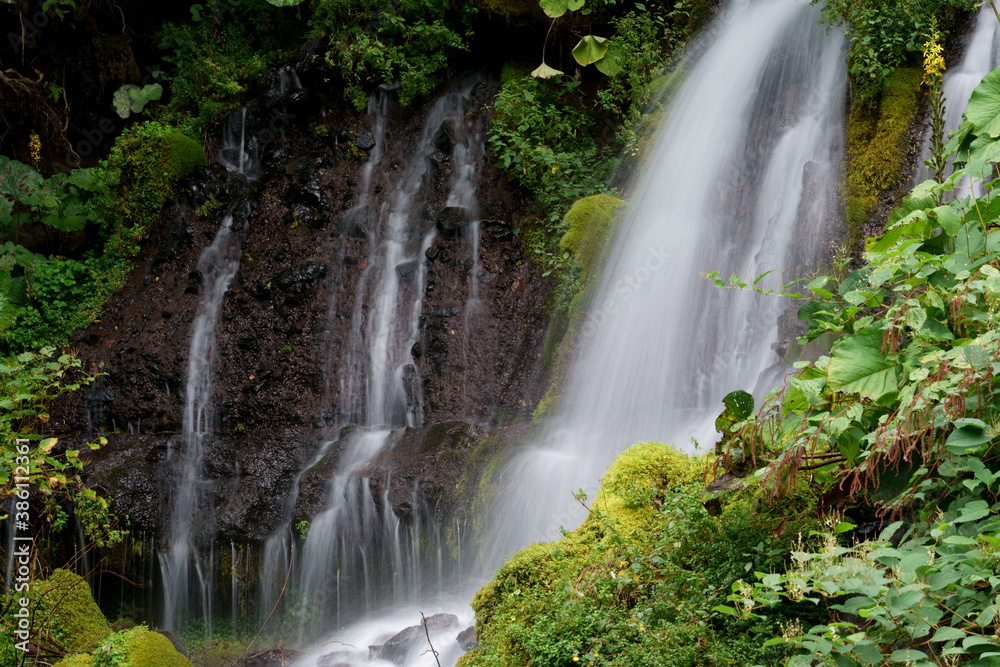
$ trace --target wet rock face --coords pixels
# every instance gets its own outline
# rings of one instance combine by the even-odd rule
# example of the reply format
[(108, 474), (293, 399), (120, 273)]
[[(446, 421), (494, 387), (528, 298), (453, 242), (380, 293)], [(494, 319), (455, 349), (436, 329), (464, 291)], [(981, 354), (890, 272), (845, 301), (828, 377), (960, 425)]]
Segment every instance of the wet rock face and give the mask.
[[(52, 405), (49, 427), (69, 444), (100, 432), (111, 442), (95, 455), (87, 474), (113, 492), (135, 525), (160, 535), (166, 510), (161, 497), (169, 494), (170, 467), (166, 462), (171, 440), (181, 431), (191, 330), (204, 285), (197, 261), (233, 205), (251, 201), (240, 266), (225, 296), (216, 331), (213, 432), (205, 475), (218, 486), (219, 509), (213, 518), (221, 535), (258, 539), (274, 528), (292, 477), (315, 450), (325, 429), (349, 421), (340, 411), (345, 380), (341, 366), (355, 313), (368, 310), (354, 301), (368, 265), (369, 243), (379, 219), (373, 208), (357, 207), (364, 162), (344, 156), (338, 146), (352, 139), (365, 151), (374, 147), (369, 117), (328, 104), (325, 116), (310, 112), (314, 103), (277, 78), (269, 89), (271, 97), (252, 112), (251, 130), (260, 136), (261, 173), (254, 183), (231, 178), (220, 164), (199, 170), (178, 190), (177, 201), (166, 209), (122, 291), (110, 300), (100, 321), (78, 335), (72, 344), (88, 370), (103, 374), (99, 383)], [(536, 267), (522, 257), (515, 232), (530, 208), (526, 195), (495, 171), (488, 153), (479, 164), (479, 264), (474, 264), (467, 211), (453, 211), (450, 233), (439, 233), (427, 251), (419, 337), (413, 348), (414, 363), (403, 371), (409, 393), (422, 394), (425, 429), (454, 421), (483, 424), (526, 416), (540, 395), (537, 368), (546, 322), (546, 287)], [(380, 181), (373, 190), (373, 207), (387, 200), (398, 174), (392, 170), (411, 155), (424, 121), (423, 112), (393, 111)], [(439, 150), (425, 176), (426, 206), (413, 217), (423, 234), (439, 225), (452, 175), (450, 151)], [(458, 441), (438, 438), (433, 445), (415, 435), (404, 437), (404, 451), (450, 451)], [(404, 459), (413, 470), (394, 469), (401, 485), (414, 482), (429, 463), (422, 454)], [(307, 518), (321, 500), (318, 485), (307, 488), (296, 512)], [(434, 139), (441, 148), (468, 140), (457, 126), (447, 126)], [(469, 108), (479, 115), (490, 100), (492, 86), (481, 86)], [(399, 265), (395, 274), (407, 285), (418, 278), (417, 266)], [(393, 508), (406, 515), (402, 490), (393, 492)], [(420, 484), (438, 485), (429, 471)]]

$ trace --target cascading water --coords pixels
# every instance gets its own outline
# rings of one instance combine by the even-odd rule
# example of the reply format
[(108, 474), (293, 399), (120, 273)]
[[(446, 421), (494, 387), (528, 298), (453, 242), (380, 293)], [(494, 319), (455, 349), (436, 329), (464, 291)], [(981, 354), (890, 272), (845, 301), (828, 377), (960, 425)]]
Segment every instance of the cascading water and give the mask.
[(779, 341), (778, 319), (789, 304), (747, 292), (717, 289), (702, 274), (754, 276), (775, 269), (771, 288), (814, 268), (837, 221), (836, 184), (842, 141), (842, 112), (845, 81), (843, 40), (820, 27), (816, 10), (800, 0), (766, 0), (731, 4), (708, 32), (712, 41), (688, 67), (687, 80), (677, 92), (611, 248), (601, 284), (583, 328), (573, 369), (565, 382), (560, 416), (553, 421), (546, 439), (517, 457), (505, 474), (507, 486), (485, 559), (487, 567), (499, 565), (499, 559), (531, 542), (556, 538), (559, 525), (573, 527), (584, 517), (571, 496), (575, 489), (595, 484), (613, 457), (626, 446), (645, 440), (669, 442), (687, 448), (692, 436), (704, 447), (715, 441), (713, 425), (725, 393), (745, 388), (759, 395), (775, 384), (784, 367), (772, 346)]
[[(991, 6), (987, 3), (981, 7), (975, 26), (967, 44), (964, 56), (959, 66), (945, 71), (942, 92), (945, 99), (945, 121), (943, 133), (944, 140), (961, 124), (965, 108), (974, 90), (990, 70), (1000, 64), (1000, 24)], [(915, 184), (934, 176), (923, 162), (930, 156), (930, 137), (925, 137), (921, 158), (915, 177)], [(966, 180), (959, 184), (958, 196), (969, 194), (961, 189), (972, 187)]]
[[(204, 620), (206, 637), (211, 637), (214, 546), (213, 508), (208, 498), (211, 492), (210, 483), (202, 478), (206, 439), (214, 430), (213, 385), (216, 355), (216, 326), (226, 292), (239, 267), (242, 253), (241, 242), (245, 234), (247, 211), (233, 209), (226, 215), (212, 242), (200, 255), (197, 270), (202, 277), (202, 287), (196, 316), (193, 323), (188, 355), (182, 434), (171, 444), (168, 458), (177, 460), (180, 477), (172, 497), (168, 546), (159, 554), (164, 590), (163, 629), (174, 631), (197, 610), (197, 616)], [(245, 179), (256, 173), (256, 146), (246, 138), (247, 114), (245, 108), (239, 115), (238, 128), (229, 123), (225, 128), (219, 159), (230, 171)]]
[[(388, 480), (377, 493), (362, 471), (373, 458), (394, 446), (407, 426), (423, 425), (422, 384), (411, 351), (419, 337), (428, 250), (437, 234), (434, 225), (428, 225), (425, 210), (430, 198), (432, 169), (445, 158), (441, 147), (450, 143), (452, 175), (442, 204), (463, 209), (466, 217), (479, 215), (474, 178), (484, 152), (480, 130), (466, 131), (465, 119), (474, 82), (468, 82), (462, 89), (443, 95), (431, 108), (416, 144), (398, 179), (382, 166), (387, 144), (388, 91), (377, 92), (369, 108), (374, 127), (374, 146), (362, 174), (356, 203), (345, 216), (345, 227), (366, 231), (367, 259), (356, 289), (350, 332), (339, 362), (328, 368), (327, 387), (339, 377), (340, 399), (336, 414), (341, 425), (357, 425), (325, 443), (306, 469), (316, 466), (329, 448), (337, 470), (327, 484), (328, 508), (313, 519), (300, 552), (293, 559), (287, 521), (267, 542), (261, 584), (262, 615), (268, 613), (284, 587), (290, 590), (288, 603), (302, 619), (300, 638), (356, 620), (387, 605), (416, 601), (422, 594), (439, 592), (445, 558), (441, 536), (415, 484), (412, 494), (410, 522), (405, 523), (395, 516), (388, 494)], [(287, 507), (289, 517), (294, 506), (294, 492)]]

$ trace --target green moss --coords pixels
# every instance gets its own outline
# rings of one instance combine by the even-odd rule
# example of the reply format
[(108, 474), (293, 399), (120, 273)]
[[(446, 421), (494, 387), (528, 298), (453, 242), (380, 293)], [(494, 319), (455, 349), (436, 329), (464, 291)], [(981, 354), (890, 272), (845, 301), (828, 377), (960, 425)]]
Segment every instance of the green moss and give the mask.
[(70, 653), (81, 653), (91, 651), (112, 632), (106, 619), (94, 600), (88, 585), (81, 577), (67, 570), (57, 569), (49, 578), (36, 584), (32, 591), (32, 597), (38, 601), (34, 616), (35, 621)]
[(532, 68), (529, 64), (523, 61), (508, 61), (503, 64), (500, 74), (500, 82), (501, 86), (513, 81), (518, 80), (530, 75)]
[(188, 175), (198, 166), (207, 165), (207, 158), (202, 145), (180, 132), (174, 131), (169, 131), (162, 134), (163, 148), (163, 165), (169, 178), (175, 180)]
[(605, 516), (619, 523), (619, 530), (629, 536), (646, 529), (658, 506), (666, 495), (700, 480), (704, 467), (703, 463), (667, 445), (659, 443), (640, 443), (629, 448), (615, 459), (603, 480), (594, 504)]
[(918, 110), (922, 73), (915, 69), (898, 69), (889, 76), (879, 101), (874, 104), (856, 101), (849, 115), (847, 138), (847, 161), (845, 177), (845, 195), (849, 233), (853, 244), (861, 238), (863, 225), (868, 221), (882, 197), (900, 181), (906, 162), (906, 152), (909, 145), (909, 132)]
[(143, 626), (136, 627), (110, 636), (94, 651), (93, 667), (191, 667), (191, 662), (179, 652), (175, 648), (168, 638)]
[(93, 657), (89, 654), (78, 654), (65, 658), (53, 666), (56, 667), (90, 667), (93, 663)]
[[(725, 500), (720, 516), (710, 516), (702, 505), (704, 459), (693, 458), (660, 443), (639, 443), (620, 455), (609, 468), (586, 522), (557, 542), (533, 545), (513, 556), (474, 598), (480, 648), (461, 659), (460, 667), (559, 666), (590, 663), (621, 666), (670, 665), (674, 667), (732, 664), (784, 664), (783, 648), (761, 648), (790, 616), (787, 609), (772, 610), (768, 619), (745, 621), (717, 615), (711, 608), (724, 603), (733, 583), (751, 572), (781, 571), (794, 538), (817, 526), (814, 497), (804, 488), (800, 494), (780, 501), (767, 499), (756, 489), (745, 490)], [(808, 624), (813, 606), (804, 612), (792, 610)]]
[(616, 212), (624, 203), (621, 199), (607, 194), (599, 194), (580, 199), (574, 203), (563, 219), (567, 229), (560, 242), (560, 248), (571, 253), (581, 267), (584, 284), (592, 279), (598, 271), (616, 221)]

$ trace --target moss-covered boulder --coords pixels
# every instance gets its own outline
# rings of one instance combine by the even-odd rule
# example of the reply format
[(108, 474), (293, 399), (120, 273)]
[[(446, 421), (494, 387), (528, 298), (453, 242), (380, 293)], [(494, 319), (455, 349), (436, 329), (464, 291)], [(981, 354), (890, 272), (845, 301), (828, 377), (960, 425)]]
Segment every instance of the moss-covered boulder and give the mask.
[(88, 585), (81, 577), (67, 570), (57, 568), (48, 579), (35, 583), (32, 589), (32, 598), (37, 602), (33, 617), (41, 632), (47, 633), (71, 654), (90, 652), (113, 631), (94, 600)]
[(584, 283), (595, 276), (598, 271), (616, 221), (616, 213), (624, 202), (620, 199), (611, 195), (601, 194), (587, 197), (576, 201), (563, 219), (568, 229), (560, 241), (561, 250), (570, 252), (581, 267)]
[(180, 132), (176, 131), (168, 131), (163, 133), (161, 140), (162, 144), (163, 166), (169, 178), (175, 180), (188, 175), (198, 166), (207, 165), (207, 156), (201, 144)]
[(168, 638), (143, 626), (138, 626), (109, 636), (94, 652), (92, 667), (120, 667), (124, 665), (131, 667), (191, 667), (191, 662), (175, 648)]
[(89, 654), (77, 654), (66, 658), (55, 664), (54, 667), (92, 667), (93, 663), (93, 657)]
[[(750, 623), (712, 612), (713, 607), (725, 603), (735, 581), (757, 572), (780, 571), (796, 537), (818, 526), (814, 499), (808, 491), (782, 499), (769, 499), (753, 488), (726, 499), (718, 516), (710, 516), (702, 504), (706, 460), (694, 458), (660, 443), (641, 443), (621, 454), (608, 470), (584, 524), (557, 542), (532, 545), (510, 558), (473, 600), (479, 646), (460, 660), (459, 667), (505, 667), (509, 665), (550, 665), (595, 664), (623, 666), (670, 665), (674, 667), (732, 664), (785, 664), (784, 648), (762, 646), (792, 614), (781, 609), (769, 613), (769, 618)], [(795, 611), (805, 624), (814, 608)]]

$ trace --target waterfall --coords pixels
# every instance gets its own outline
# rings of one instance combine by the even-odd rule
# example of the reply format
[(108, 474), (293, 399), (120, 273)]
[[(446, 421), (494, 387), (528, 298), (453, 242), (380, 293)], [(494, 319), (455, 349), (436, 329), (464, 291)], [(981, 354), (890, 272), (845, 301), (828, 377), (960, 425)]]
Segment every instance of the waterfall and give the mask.
[(686, 67), (687, 78), (674, 97), (609, 252), (602, 280), (583, 327), (573, 366), (565, 382), (561, 408), (542, 441), (518, 455), (503, 475), (504, 493), (484, 559), (488, 568), (529, 542), (557, 539), (559, 526), (575, 527), (586, 515), (572, 497), (580, 486), (592, 490), (614, 456), (632, 443), (654, 439), (692, 451), (691, 438), (703, 452), (715, 441), (714, 424), (724, 395), (736, 389), (750, 390), (758, 397), (774, 386), (786, 369), (772, 345), (781, 345), (778, 321), (790, 304), (776, 298), (714, 287), (704, 274), (753, 276), (775, 270), (763, 286), (774, 288), (811, 270), (827, 249), (824, 242), (838, 223), (836, 189), (841, 151), (845, 81), (843, 40), (818, 24), (818, 11), (800, 0), (735, 1), (706, 32), (712, 39)]
[[(201, 477), (206, 441), (214, 429), (213, 384), (217, 353), (216, 328), (226, 292), (239, 267), (242, 253), (241, 242), (245, 235), (247, 211), (233, 207), (225, 216), (212, 242), (200, 255), (196, 269), (202, 277), (202, 286), (189, 344), (182, 431), (176, 442), (171, 442), (168, 458), (177, 460), (180, 478), (172, 495), (167, 548), (159, 553), (164, 590), (163, 629), (174, 631), (193, 615), (192, 603), (196, 605), (197, 615), (203, 619), (206, 637), (211, 637), (214, 560), (214, 510), (211, 483)], [(256, 142), (246, 136), (247, 110), (238, 113), (239, 122), (226, 124), (219, 159), (232, 173), (244, 178), (252, 177), (257, 171)]]
[[(980, 8), (974, 29), (967, 43), (964, 56), (959, 67), (945, 70), (942, 91), (945, 102), (945, 110), (944, 139), (961, 124), (965, 108), (974, 90), (990, 70), (1000, 64), (1000, 23), (988, 2)], [(929, 133), (924, 138), (920, 159), (913, 184), (919, 183), (933, 176), (923, 161), (930, 157), (930, 138)], [(962, 189), (975, 188), (975, 196), (983, 195), (977, 184), (971, 185), (966, 179), (957, 185), (957, 196), (966, 196)], [(950, 171), (953, 160), (949, 159), (946, 174)]]
[[(415, 479), (410, 497), (411, 515), (406, 522), (396, 516), (389, 495), (391, 481), (366, 478), (365, 467), (379, 455), (392, 449), (404, 434), (404, 428), (423, 425), (422, 382), (411, 350), (419, 339), (427, 269), (427, 253), (438, 232), (427, 214), (428, 206), (462, 207), (466, 219), (479, 217), (475, 177), (484, 153), (482, 130), (466, 118), (475, 81), (469, 80), (442, 96), (431, 106), (417, 140), (404, 161), (390, 161), (388, 151), (389, 90), (378, 90), (369, 104), (375, 142), (361, 176), (354, 205), (346, 212), (343, 225), (365, 249), (365, 266), (354, 291), (350, 330), (340, 350), (332, 346), (329, 353), (338, 360), (327, 367), (327, 387), (339, 386), (339, 399), (332, 416), (342, 428), (336, 437), (327, 439), (296, 479), (328, 457), (334, 462), (334, 471), (326, 485), (327, 508), (312, 520), (305, 541), (298, 548), (289, 528), (297, 494), (294, 488), (285, 511), (288, 519), (266, 542), (259, 591), (262, 615), (269, 613), (288, 577), (286, 607), (299, 621), (299, 640), (350, 623), (392, 605), (416, 602), (423, 594), (441, 591), (445, 557), (441, 535)], [(435, 168), (450, 159), (451, 177), (435, 196)], [(471, 222), (469, 240), (474, 258), (478, 244), (478, 224)], [(337, 304), (332, 302), (328, 311), (333, 318)], [(335, 291), (331, 299), (342, 299), (345, 295)]]

